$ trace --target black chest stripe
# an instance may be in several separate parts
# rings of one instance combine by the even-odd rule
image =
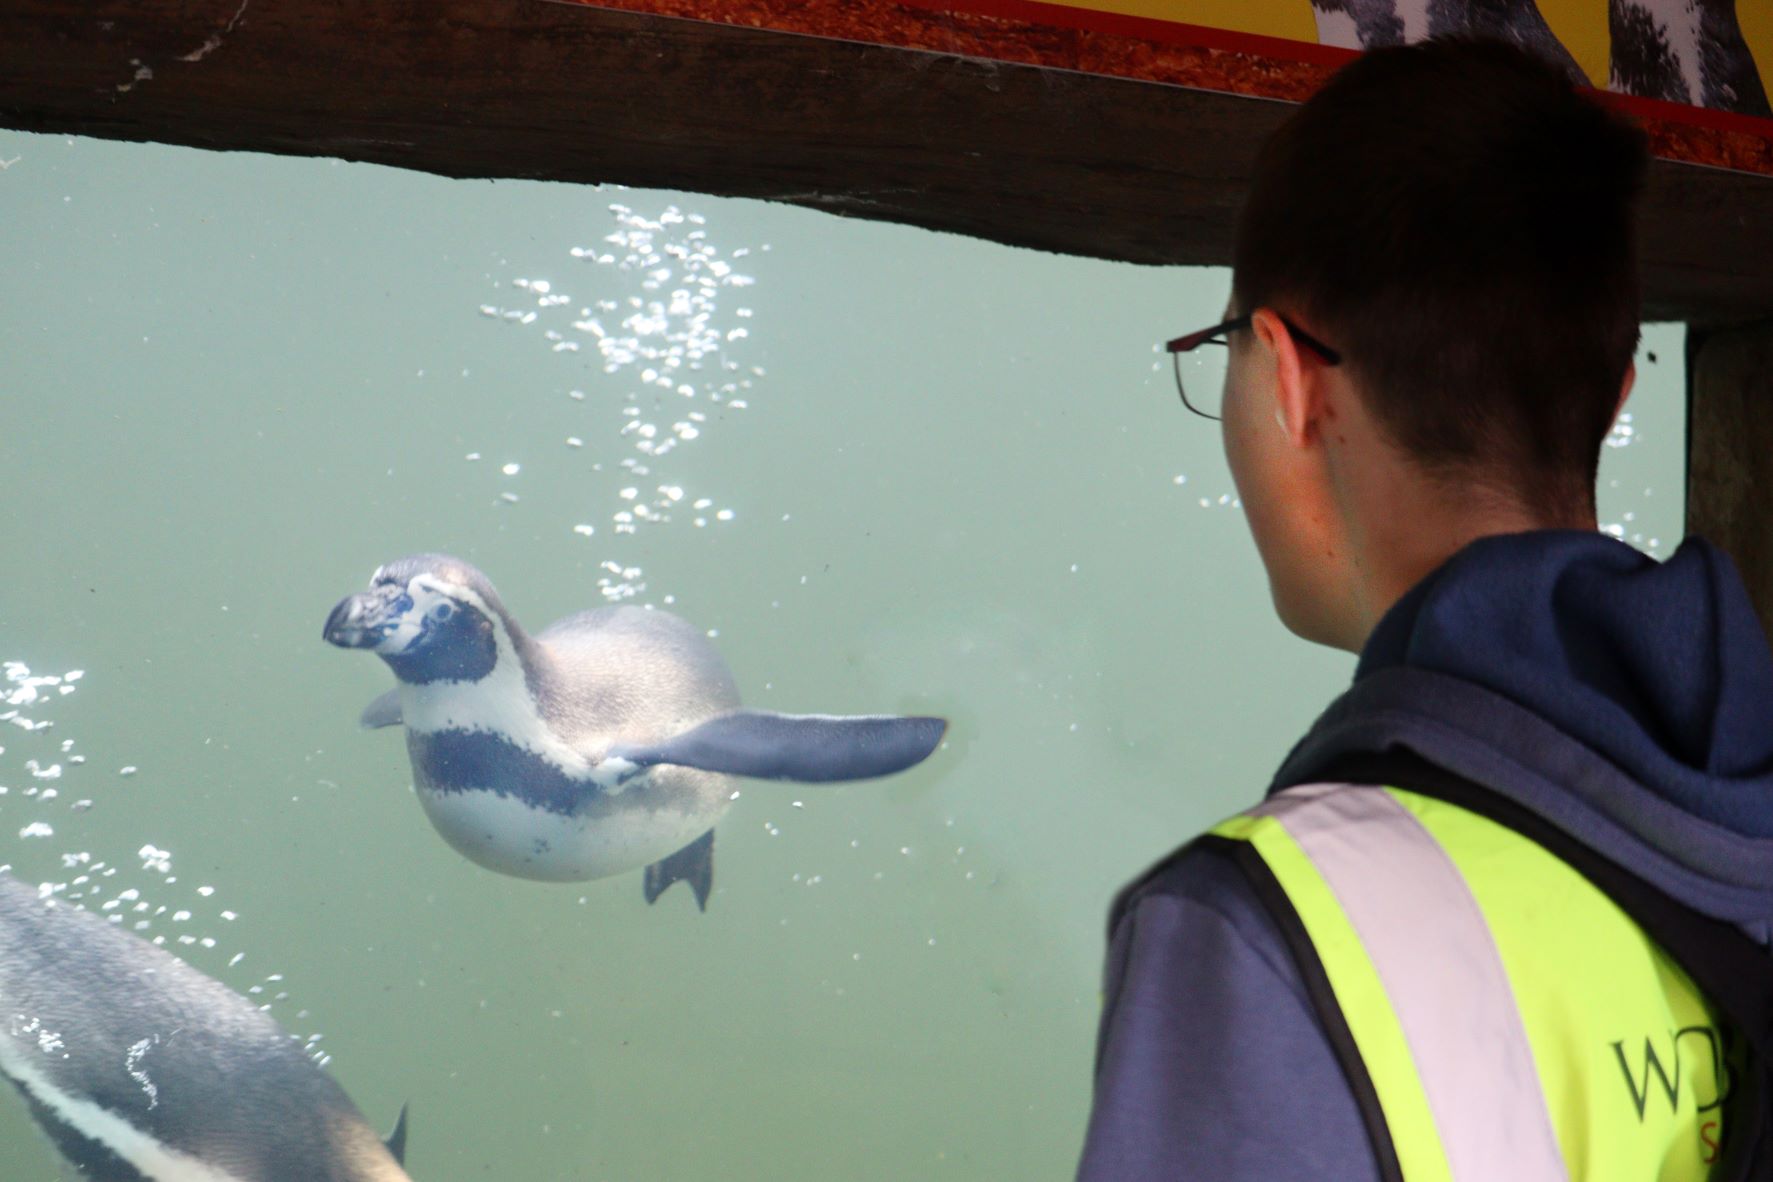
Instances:
[[[409,748],[415,772],[421,786],[437,792],[491,791],[500,796],[512,797],[533,808],[569,816],[578,812],[587,800],[602,790],[591,780],[571,777],[557,765],[495,733],[447,730],[429,733],[409,732]]]

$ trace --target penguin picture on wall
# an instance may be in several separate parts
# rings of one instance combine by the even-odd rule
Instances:
[[[415,790],[428,817],[447,842],[471,861],[497,872],[533,880],[581,882],[645,867],[644,894],[650,904],[675,881],[687,881],[703,910],[712,886],[713,827],[736,795],[735,777],[822,783],[870,779],[906,770],[927,758],[942,740],[947,722],[936,717],[793,715],[743,709],[733,676],[707,636],[681,618],[661,610],[624,605],[580,611],[531,636],[510,616],[487,577],[465,561],[438,554],[419,554],[378,567],[367,590],[339,601],[324,624],[323,639],[339,647],[372,651],[390,667],[397,684],[362,712],[366,728],[404,725]]]
[[[1562,67],[1579,85],[1603,86],[1616,93],[1761,117],[1773,115],[1765,82],[1738,15],[1738,0],[1593,0],[1593,10],[1606,13],[1608,76],[1586,77],[1569,47],[1560,41],[1535,0],[1496,0],[1483,4],[1454,3],[1449,0],[1310,0],[1320,44],[1359,50],[1414,43],[1433,37],[1472,35],[1504,39]]]
[[[1587,81],[1573,56],[1558,39],[1533,0],[1496,0],[1483,4],[1449,3],[1444,0],[1310,0],[1320,44],[1364,50],[1419,42],[1430,38],[1454,35],[1481,36],[1507,41],[1560,66],[1579,84]]]
[[[1611,48],[1609,88],[1619,93],[1764,117],[1773,115],[1765,87],[1737,16],[1735,0],[1610,0],[1609,13]]]

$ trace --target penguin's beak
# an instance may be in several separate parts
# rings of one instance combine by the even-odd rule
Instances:
[[[344,648],[375,648],[389,632],[392,619],[393,598],[374,590],[352,595],[342,600],[331,610],[323,629],[323,639],[336,646]]]

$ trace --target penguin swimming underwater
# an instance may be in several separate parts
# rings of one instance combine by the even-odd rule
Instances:
[[[0,873],[0,1071],[24,1097],[34,1118],[81,1177],[120,1182],[411,1182],[399,1162],[404,1145],[405,1114],[385,1146],[346,1095],[272,1019],[249,1001],[150,943],[68,903],[48,899],[8,874]]]
[[[647,866],[644,893],[650,904],[674,881],[688,881],[703,909],[712,883],[712,828],[734,797],[733,776],[825,783],[872,778],[908,769],[934,752],[947,723],[932,717],[788,715],[742,709],[734,678],[704,634],[671,613],[628,606],[603,607],[566,617],[531,638],[509,615],[488,579],[470,564],[444,555],[420,554],[378,567],[367,591],[343,599],[331,612],[322,634],[332,645],[374,651],[394,671],[396,688],[372,702],[360,719],[367,728],[404,724],[416,791],[435,828],[461,854],[490,870],[530,879],[562,882],[600,878]]]

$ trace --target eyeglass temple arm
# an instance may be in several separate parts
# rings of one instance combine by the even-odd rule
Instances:
[[[1253,321],[1253,315],[1245,315],[1223,323],[1178,337],[1165,342],[1165,351],[1175,354],[1188,352],[1217,338],[1250,326]],[[1327,365],[1339,365],[1342,359],[1339,351],[1319,340],[1285,317],[1280,317],[1281,321],[1298,341],[1320,357]]]

